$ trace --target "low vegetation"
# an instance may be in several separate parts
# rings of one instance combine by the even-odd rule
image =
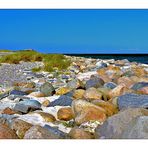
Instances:
[[[44,67],[42,67],[31,69],[35,72],[40,71],[42,70],[51,72],[52,71],[55,69],[63,70],[67,68],[70,64],[71,63],[70,60],[67,59],[64,55],[60,54],[44,54],[34,51],[25,51],[21,50],[23,51],[19,51],[12,53],[14,54],[5,55],[0,57],[0,63],[4,63],[17,64],[21,61],[28,62],[33,62],[40,61],[44,62]]]
[[[0,52],[12,52],[10,50],[4,49],[0,49]]]

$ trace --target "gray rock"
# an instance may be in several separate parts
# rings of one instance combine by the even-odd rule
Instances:
[[[14,102],[4,101],[0,103],[0,110],[4,110],[6,108],[13,108],[16,103]]]
[[[130,122],[131,121],[135,118],[139,116],[143,116],[148,115],[148,110],[141,108],[130,108],[123,111],[120,111],[119,113],[108,118],[103,124],[103,125],[97,127],[95,133],[95,137],[99,139],[101,138],[108,139],[119,139],[121,138],[123,133],[128,126]]]
[[[61,78],[64,79],[69,79],[69,76],[65,75],[62,75]]]
[[[36,125],[32,127],[25,133],[24,139],[60,139],[61,137],[55,132],[54,134],[53,130],[46,129],[48,128],[46,126],[46,128]]]
[[[141,95],[129,93],[118,97],[118,105],[120,110],[122,109],[131,107],[136,108],[148,108],[148,95]]]
[[[67,95],[63,95],[61,96],[57,99],[54,101],[50,103],[48,107],[59,106],[71,106],[72,101],[72,97],[66,96]]]
[[[136,90],[140,89],[144,87],[148,86],[148,82],[139,82],[135,84],[131,87],[131,89]]]
[[[126,139],[148,139],[148,116],[139,116],[141,117],[137,117],[131,121],[127,128],[123,133],[121,137],[121,138]]]
[[[46,128],[48,131],[49,132],[53,135],[57,136],[59,140],[60,139],[64,139],[67,138],[67,134],[66,134],[58,129],[50,126],[49,125],[45,125],[44,128]]]
[[[28,113],[29,109],[29,107],[23,104],[19,103],[15,105],[14,110],[17,111],[24,113]]]
[[[101,78],[94,76],[95,77],[91,77],[87,82],[86,80],[85,88],[88,89],[88,88],[93,87],[97,88],[102,87],[103,84],[104,86],[104,82]]]
[[[19,116],[15,115],[11,115],[5,114],[0,114],[0,123],[3,123],[1,122],[8,124],[6,125],[10,125],[12,123],[13,119],[17,118]]]
[[[97,62],[96,65],[97,69],[99,69],[107,67],[107,64],[103,62]]]
[[[72,88],[70,89],[75,89],[79,87],[80,85],[79,84],[79,80],[75,79],[67,83],[67,87]]]
[[[125,70],[121,70],[124,72],[123,76],[125,76],[130,77],[136,75],[133,73],[135,72],[130,70],[125,72],[123,71]]]
[[[105,83],[104,86],[106,88],[113,89],[118,85],[113,82],[107,82],[109,83]]]
[[[40,92],[44,93],[46,96],[50,96],[54,94],[55,92],[55,90],[52,84],[48,82],[45,82],[40,88]]]
[[[3,93],[5,94],[0,94],[0,100],[4,98],[9,96],[9,93]]]
[[[25,96],[12,95],[10,95],[9,94],[8,99],[13,100],[18,99],[20,101],[27,99],[31,99],[29,97]]]
[[[30,111],[31,110],[36,110],[41,108],[41,105],[38,101],[34,100],[25,100],[23,101],[22,101],[16,104],[14,108],[14,110],[19,111],[23,113],[26,113]]]
[[[23,96],[28,94],[24,92],[19,90],[12,90],[10,93],[10,95],[16,95]]]

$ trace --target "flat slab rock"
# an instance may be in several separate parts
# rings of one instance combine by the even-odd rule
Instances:
[[[61,96],[57,99],[54,101],[50,103],[48,107],[61,106],[71,106],[72,101],[73,101],[71,97],[64,95]]]
[[[41,105],[38,101],[34,100],[24,100],[26,101],[22,101],[20,102],[15,105],[14,110],[19,111],[23,113],[27,113],[29,110],[30,109],[34,109],[32,110],[36,109],[40,109],[41,107]]]
[[[125,108],[130,108],[128,107],[133,108],[148,108],[148,95],[142,95],[134,94],[130,93],[132,94],[126,94],[118,97],[118,105],[120,110],[124,109]]]

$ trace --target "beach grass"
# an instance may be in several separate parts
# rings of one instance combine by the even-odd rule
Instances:
[[[0,52],[11,52],[11,50],[4,49],[0,49]]]
[[[61,54],[45,54],[34,51],[27,51],[23,50],[21,51],[17,51],[12,54],[4,55],[0,57],[0,63],[18,64],[19,64],[20,61],[29,62],[37,62],[35,61],[41,62],[41,60],[44,64],[44,66],[42,67],[32,69],[32,71],[37,72],[37,71],[41,71],[42,70],[50,72],[55,70],[54,69],[64,70],[65,69],[69,66],[71,62],[63,55]]]

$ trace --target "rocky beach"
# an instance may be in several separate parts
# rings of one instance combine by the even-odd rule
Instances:
[[[0,68],[0,138],[3,139],[147,139],[148,137],[148,65],[143,63],[130,62],[126,59],[122,60],[106,59],[98,59],[70,56],[64,56],[72,62],[68,68],[61,70],[56,69],[51,72],[43,71],[43,70],[35,72],[31,69],[42,67],[45,65],[42,61],[29,62],[21,61],[17,64],[1,63]]]

